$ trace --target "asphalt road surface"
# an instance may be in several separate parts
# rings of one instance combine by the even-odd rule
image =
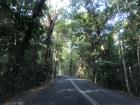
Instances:
[[[77,78],[76,77],[66,76],[61,76],[60,78],[55,81],[53,86],[47,89],[45,89],[39,92],[37,95],[28,97],[27,99],[25,98],[24,102],[20,104],[13,104],[16,105],[140,105],[140,101],[132,97],[125,95],[120,94],[119,92],[113,91],[99,87],[93,84],[86,80]]]

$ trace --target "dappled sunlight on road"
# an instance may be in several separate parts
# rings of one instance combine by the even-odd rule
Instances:
[[[24,102],[20,101],[19,102],[17,101],[13,101],[15,102],[10,102],[3,104],[6,105],[25,105]]]
[[[74,78],[70,78],[72,79],[64,79],[67,80],[72,80],[83,81],[83,80],[87,81],[89,80],[83,79],[76,78],[78,79]]]
[[[139,102],[128,97],[124,97],[124,96],[112,91],[101,88],[94,85],[92,83],[85,79],[81,79],[73,76],[61,76],[54,81],[53,86],[52,88],[51,83],[49,87],[45,85],[38,89],[35,90],[39,92],[36,92],[32,90],[32,93],[37,93],[35,94],[28,94],[28,95],[18,99],[13,99],[13,101],[5,103],[5,104],[2,105],[139,105]]]
[[[70,92],[76,91],[74,90],[76,89],[69,88],[67,89],[63,89],[63,90],[61,89],[57,89],[56,92],[57,93]]]
[[[83,91],[85,92],[83,93],[97,93],[102,91],[100,90],[98,90],[88,89]]]

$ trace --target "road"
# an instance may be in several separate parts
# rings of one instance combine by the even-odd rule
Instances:
[[[58,79],[57,79],[52,87],[42,90],[37,94],[24,99],[24,102],[21,104],[14,104],[17,105],[140,105],[140,101],[139,101],[133,97],[132,97],[125,95],[120,94],[119,92],[113,91],[99,87],[91,83],[90,81],[81,79],[74,77],[67,76],[63,76]]]

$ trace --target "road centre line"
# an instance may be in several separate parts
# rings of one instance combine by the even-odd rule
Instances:
[[[69,79],[75,88],[87,99],[94,105],[99,105],[99,103],[98,103],[92,98],[83,91],[74,83],[72,79]]]

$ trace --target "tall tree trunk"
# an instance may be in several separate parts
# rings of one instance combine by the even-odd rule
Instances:
[[[126,86],[126,88],[128,92],[128,93],[132,95],[132,93],[130,89],[130,86],[128,78],[128,74],[126,66],[125,56],[124,51],[124,45],[122,40],[121,46],[122,50],[121,51],[122,60],[123,64],[124,74]]]
[[[50,13],[49,12],[47,13],[48,17],[49,26],[45,27],[47,28],[47,32],[46,45],[47,45],[46,52],[46,65],[48,69],[47,72],[50,72],[48,74],[52,75],[50,76],[53,77],[53,70],[52,72],[53,66],[53,56],[52,43],[53,45],[52,37],[53,31],[57,17],[58,17],[58,14],[55,14],[54,17],[51,17]],[[48,11],[48,8],[47,9]]]
[[[95,75],[94,79],[94,83],[97,84],[97,74],[95,72],[94,76]]]
[[[140,36],[138,36],[138,40],[137,51],[137,56],[139,68],[140,70]]]
[[[133,71],[132,73],[132,69],[133,68],[129,67],[129,71],[131,79],[133,83],[133,85],[135,89],[135,93],[139,92],[138,91],[137,84],[135,80],[134,81]]]
[[[53,73],[52,69],[53,65],[52,66],[53,58],[53,52],[51,46],[52,48],[52,39],[51,41],[52,32],[51,34],[48,30],[47,34],[48,33],[46,41],[47,41],[46,55],[46,62],[47,70],[48,74],[52,76],[53,74],[51,73]]]
[[[17,79],[18,78],[15,78],[19,75],[21,68],[21,67],[25,53],[25,52],[28,47],[30,42],[29,42],[32,37],[32,33],[34,26],[35,21],[38,16],[39,16],[40,12],[42,9],[44,5],[46,0],[39,0],[39,1],[35,3],[37,3],[35,8],[34,9],[32,17],[32,20],[28,23],[26,33],[25,31],[25,36],[24,36],[22,41],[19,47],[19,50],[18,50],[15,58],[16,60],[14,65],[12,65],[13,67],[13,72],[12,70],[13,76],[14,77],[16,77],[11,80],[13,81],[12,82],[15,89],[16,89],[16,84],[15,86]]]
[[[21,43],[21,45],[16,58],[17,62],[16,60],[17,64],[19,64],[20,65],[24,57],[25,52],[28,47],[29,43],[29,41],[32,37],[32,32],[34,27],[35,21],[35,19],[39,16],[40,12],[42,9],[44,5],[46,0],[40,0],[37,4],[37,5],[34,10],[32,17],[32,21],[28,23],[28,28],[25,33],[25,35]]]
[[[73,67],[73,63],[72,58],[70,58],[70,62],[69,69],[70,76],[72,76],[73,72],[72,71]]]

